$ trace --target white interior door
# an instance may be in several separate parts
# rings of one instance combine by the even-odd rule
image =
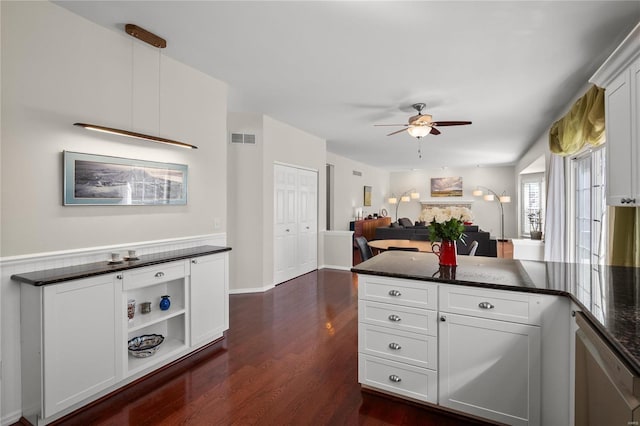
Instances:
[[[282,165],[274,165],[274,284],[278,284],[310,271],[317,269],[317,180],[318,172]]]
[[[317,172],[305,170],[298,171],[298,205],[299,207],[298,234],[299,275],[303,274],[317,269],[317,177]]]
[[[274,165],[274,176],[275,181],[274,190],[274,285],[283,282],[297,276],[298,265],[297,256],[297,232],[298,228],[297,219],[297,169],[280,165]]]

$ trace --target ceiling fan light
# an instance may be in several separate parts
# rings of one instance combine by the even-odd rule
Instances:
[[[413,125],[415,126],[410,126],[407,130],[410,135],[416,138],[420,138],[425,136],[430,133],[431,129],[431,126],[423,126],[419,125],[417,126]]]

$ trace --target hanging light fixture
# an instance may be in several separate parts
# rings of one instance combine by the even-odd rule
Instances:
[[[82,123],[77,122],[73,125],[89,130],[105,133],[118,135],[136,139],[149,141],[159,143],[167,144],[184,148],[195,149],[199,147],[187,143],[170,139],[140,133],[131,131],[108,127],[94,124]],[[132,24],[126,24],[125,29],[128,34],[157,48],[161,49],[166,47],[166,40],[142,28]],[[160,118],[158,115],[158,122],[160,122]]]
[[[427,135],[431,132],[431,126],[421,125],[411,125],[407,130],[407,131],[412,137],[417,138],[421,138]]]

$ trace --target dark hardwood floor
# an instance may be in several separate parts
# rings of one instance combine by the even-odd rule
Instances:
[[[289,281],[265,293],[230,296],[230,327],[225,340],[147,379],[56,422],[65,425],[372,425],[480,425],[484,423],[378,395],[362,392],[357,380],[357,279],[349,271],[319,270]]]

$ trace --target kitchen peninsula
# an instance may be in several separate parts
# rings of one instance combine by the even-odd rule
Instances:
[[[623,420],[636,421],[640,413],[638,398],[640,394],[640,268],[602,266],[594,269],[589,265],[459,256],[457,268],[439,267],[437,256],[427,253],[385,252],[351,269],[359,275],[359,380],[363,388],[431,404],[504,423],[523,425],[548,424],[585,424],[582,419],[616,415]],[[613,384],[620,394],[629,396],[626,400],[592,404],[584,389],[591,379],[583,377],[598,373],[585,353],[584,346],[585,335],[598,342],[586,346],[596,353],[595,358],[614,368]]]

